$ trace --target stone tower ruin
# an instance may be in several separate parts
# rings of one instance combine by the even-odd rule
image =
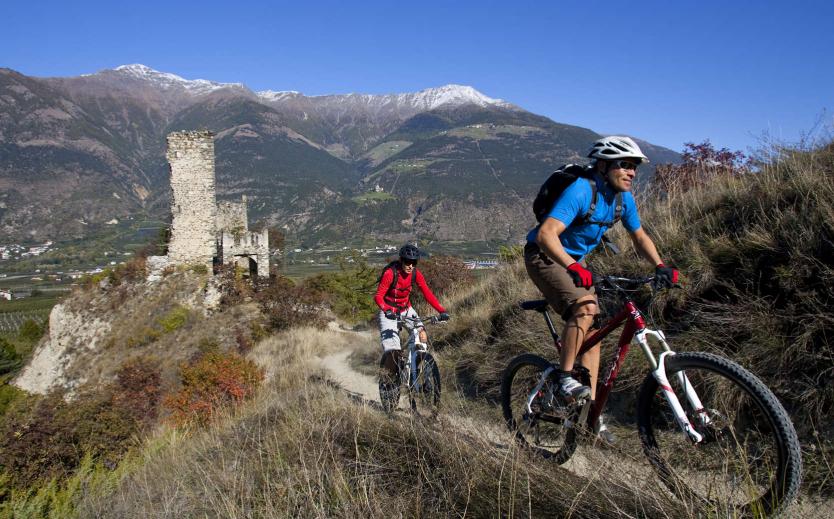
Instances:
[[[215,229],[216,211],[214,145],[212,133],[207,131],[184,131],[169,134],[167,140],[167,159],[170,166],[172,195],[171,206],[172,217],[171,236],[168,248],[168,260],[175,264],[202,264],[211,269],[216,254]]]
[[[172,216],[171,233],[167,257],[159,259],[165,264],[177,264],[204,265],[211,270],[215,264],[235,264],[254,276],[267,277],[269,273],[268,231],[250,232],[248,225],[247,200],[244,195],[240,203],[228,201],[216,203],[214,147],[213,134],[208,131],[183,131],[169,134],[167,138],[167,158],[170,166],[172,194],[171,205]]]
[[[232,263],[258,277],[269,277],[268,229],[264,228],[259,232],[249,232],[248,222],[247,198],[243,194],[241,203],[228,201],[220,202],[217,208],[217,249],[220,261],[224,264]]]

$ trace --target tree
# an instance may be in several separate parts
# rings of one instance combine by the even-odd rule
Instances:
[[[689,142],[684,144],[684,151],[681,157],[683,161],[679,164],[662,164],[657,166],[651,186],[662,195],[672,196],[697,186],[705,184],[717,178],[723,177],[739,176],[750,172],[745,163],[746,156],[741,151],[732,151],[727,148],[716,149],[708,139],[699,144]]]

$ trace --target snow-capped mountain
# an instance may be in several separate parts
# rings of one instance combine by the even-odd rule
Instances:
[[[388,102],[395,102],[409,105],[419,110],[431,110],[446,105],[457,105],[472,104],[483,107],[492,105],[497,106],[509,107],[510,105],[504,101],[488,97],[470,86],[450,84],[437,88],[429,88],[416,93],[406,94],[400,94],[393,96],[382,96]]]
[[[330,104],[334,102],[343,102],[356,105],[364,105],[369,108],[389,108],[410,109],[416,112],[432,110],[444,106],[460,106],[470,104],[483,107],[494,106],[509,108],[514,107],[509,103],[488,97],[470,86],[450,84],[436,88],[430,88],[414,93],[407,93],[376,95],[352,93],[348,94],[335,94],[315,96],[306,96],[296,91],[274,91],[270,90],[257,92],[258,97],[267,103],[279,103],[287,101],[297,101],[303,98],[321,104]]]
[[[190,92],[196,95],[206,94],[224,88],[234,87],[241,88],[245,88],[242,83],[221,83],[202,79],[188,80],[171,73],[161,72],[141,64],[131,64],[116,67],[113,71],[130,78],[150,82],[165,90],[177,87],[181,87]]]
[[[302,100],[319,106],[324,105],[343,104],[375,110],[381,109],[412,112],[416,113],[435,109],[441,107],[472,105],[483,107],[493,106],[507,108],[515,108],[510,103],[488,97],[471,86],[451,84],[440,87],[425,89],[419,92],[376,95],[356,93],[308,96],[293,90],[283,91],[267,90],[255,93],[262,102],[277,104]],[[98,74],[117,75],[123,79],[138,80],[154,86],[164,91],[180,88],[197,97],[222,89],[231,88],[248,90],[243,83],[224,83],[202,79],[189,80],[172,73],[162,72],[142,64],[130,64],[99,72]],[[84,75],[89,78],[94,75]]]
[[[305,97],[300,92],[296,91],[282,91],[265,90],[256,93],[259,98],[267,102],[278,102],[283,101],[288,99],[292,99],[300,97]]]

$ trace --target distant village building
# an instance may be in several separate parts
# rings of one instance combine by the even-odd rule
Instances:
[[[379,192],[384,192],[384,189],[377,183],[374,188],[374,192],[381,193]]]
[[[244,267],[254,276],[267,277],[269,272],[268,234],[266,228],[260,232],[250,232],[248,227],[247,202],[245,195],[240,202],[216,202],[214,149],[213,134],[207,131],[184,131],[169,134],[167,140],[167,158],[170,166],[172,194],[171,207],[172,215],[171,236],[168,247],[168,262],[176,264],[201,264],[211,268],[216,264],[234,263]]]
[[[0,290],[0,300],[12,301],[12,292],[9,290]]]
[[[488,269],[497,267],[498,263],[496,260],[467,260],[463,262],[466,269]]]

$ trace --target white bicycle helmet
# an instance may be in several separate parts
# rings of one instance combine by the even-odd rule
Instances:
[[[599,139],[595,142],[589,151],[587,157],[602,160],[614,160],[628,158],[639,159],[640,163],[645,163],[650,161],[643,153],[635,141],[626,136],[610,136]]]

